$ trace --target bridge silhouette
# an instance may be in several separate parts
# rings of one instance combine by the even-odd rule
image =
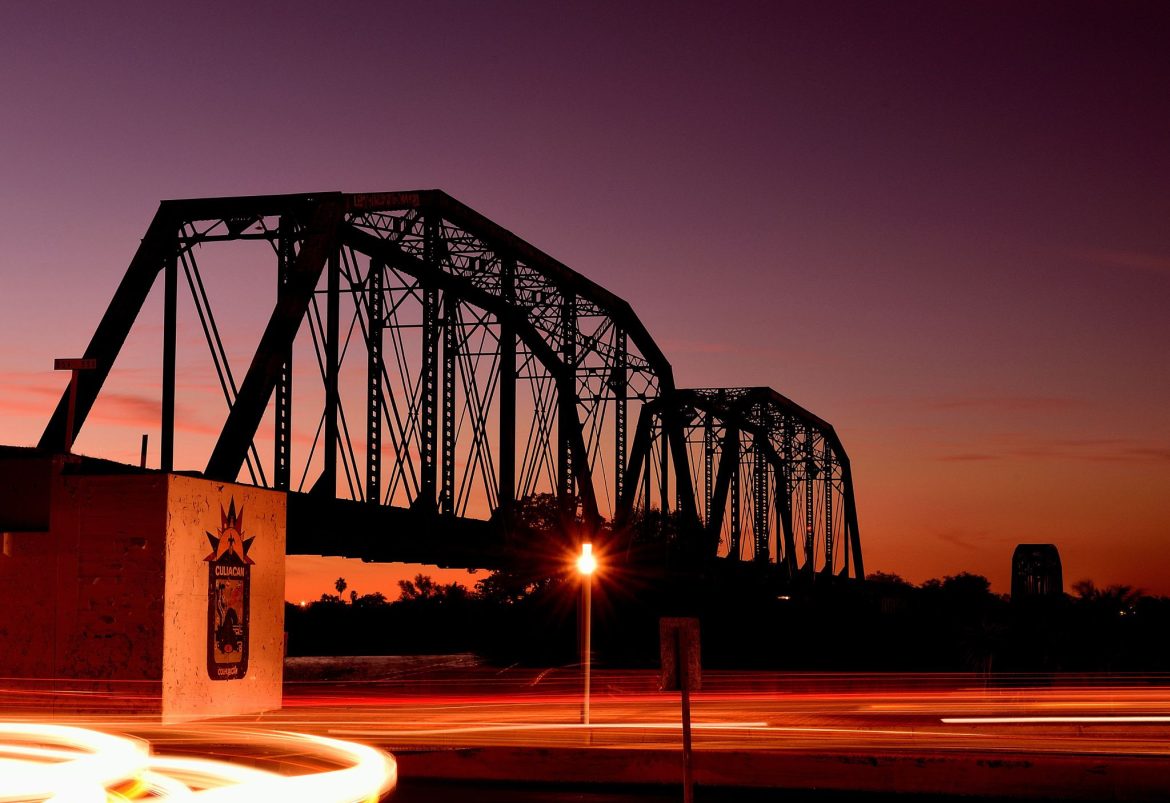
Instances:
[[[288,492],[288,552],[487,568],[507,566],[510,531],[519,500],[543,493],[555,499],[565,522],[578,530],[567,542],[609,523],[619,548],[639,539],[638,521],[668,514],[691,566],[742,562],[787,580],[865,576],[849,459],[832,426],[770,388],[677,389],[670,363],[628,303],[439,190],[361,194],[325,193],[163,201],[83,355],[98,367],[78,374],[73,418],[65,392],[37,444],[41,450],[61,451],[81,430],[160,274],[163,305],[159,471],[175,470],[178,288],[187,285],[228,411],[201,473],[211,479],[249,483]],[[238,247],[250,240],[264,245],[275,300],[243,377],[238,383],[196,257],[223,243]]]

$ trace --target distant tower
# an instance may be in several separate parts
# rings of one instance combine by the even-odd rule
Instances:
[[[1056,546],[1052,544],[1019,544],[1013,553],[1012,572],[1011,597],[1013,601],[1036,598],[1051,597],[1058,597],[1063,594],[1063,582],[1061,561]]]

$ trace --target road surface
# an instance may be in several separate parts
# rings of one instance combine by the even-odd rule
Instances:
[[[964,675],[879,675],[707,672],[691,703],[697,782],[711,786],[770,787],[1050,798],[1155,800],[1170,797],[1170,677],[1026,677],[989,679]],[[81,698],[90,715],[58,715],[78,724],[148,738],[156,751],[234,760],[290,775],[329,770],[328,763],[309,753],[275,747],[265,734],[290,731],[371,745],[396,755],[407,801],[411,779],[452,780],[473,784],[508,782],[567,783],[585,789],[596,783],[661,785],[677,779],[681,736],[679,694],[657,692],[657,674],[651,671],[594,671],[589,726],[580,723],[584,688],[579,670],[491,669],[461,659],[437,658],[332,678],[287,681],[283,709],[261,715],[170,727],[102,708],[103,698]],[[44,703],[26,684],[0,691],[0,707],[9,719],[36,719]]]

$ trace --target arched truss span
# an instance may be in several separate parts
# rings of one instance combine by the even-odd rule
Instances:
[[[166,201],[161,206],[85,355],[98,360],[99,370],[81,376],[73,431],[78,433],[158,274],[163,273],[165,289],[162,469],[173,468],[176,287],[185,280],[190,287],[230,412],[206,462],[205,475],[226,480],[244,477],[258,484],[450,516],[485,518],[506,514],[516,497],[551,492],[594,522],[617,511],[630,470],[628,421],[640,418],[642,406],[673,392],[671,366],[627,303],[438,190],[400,193],[300,195]],[[246,372],[232,371],[195,261],[203,245],[262,240],[272,246],[275,304]],[[297,460],[292,435],[294,341],[308,327],[323,387],[324,407],[312,448]],[[63,442],[67,404],[63,398],[40,441],[47,448]],[[357,395],[339,379],[355,361],[365,361],[366,381]],[[261,454],[255,443],[265,415],[275,419],[273,454]]]
[[[850,460],[832,426],[770,388],[759,388],[678,390],[674,396],[687,443],[688,463],[702,525],[704,549],[708,555],[778,564],[790,578],[811,577],[821,574],[864,577]]]
[[[186,285],[225,401],[223,424],[208,446],[204,475],[289,491],[290,549],[386,560],[418,560],[456,565],[490,565],[516,499],[539,493],[556,495],[568,520],[578,512],[590,529],[606,516],[622,522],[636,508],[674,509],[696,553],[775,561],[792,572],[860,574],[861,562],[848,460],[831,427],[769,389],[676,391],[670,364],[627,303],[439,190],[366,194],[332,193],[163,201],[85,353],[98,367],[79,376],[72,435],[76,438],[157,277],[163,275],[160,469],[174,470],[178,288]],[[199,267],[206,251],[246,241],[261,243],[261,271],[273,304],[246,366],[230,364],[230,325],[221,330]],[[496,533],[493,543],[436,553],[407,542],[425,521],[450,544],[470,534]],[[42,435],[40,447],[54,450],[64,444],[69,402],[65,394]]]

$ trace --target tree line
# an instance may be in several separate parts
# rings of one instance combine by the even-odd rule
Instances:
[[[714,581],[705,590],[666,587],[606,590],[600,579],[594,589],[594,650],[601,666],[654,666],[658,658],[657,618],[664,613],[695,615],[701,620],[704,664],[711,667],[843,671],[939,671],[996,674],[1047,672],[1170,672],[1170,652],[1165,635],[1170,629],[1170,598],[1148,595],[1128,586],[1098,587],[1088,579],[1073,585],[1071,594],[1022,602],[992,593],[987,578],[966,572],[913,585],[895,575],[876,573],[864,583],[826,583],[784,593],[734,580]],[[570,575],[533,579],[496,571],[468,587],[459,583],[442,584],[423,574],[400,583],[400,597],[392,601],[380,593],[359,594],[339,578],[336,590],[305,606],[287,605],[286,615],[290,655],[358,655],[474,652],[496,662],[567,665],[579,660],[580,580]]]
[[[658,661],[658,618],[665,615],[696,616],[700,622],[705,667],[841,671],[938,671],[994,674],[1062,672],[1170,672],[1170,598],[1149,595],[1129,586],[1098,587],[1088,579],[1074,584],[1069,594],[1015,602],[992,592],[987,577],[964,572],[915,585],[892,573],[874,573],[861,583],[827,575],[797,583],[732,563],[688,572],[674,520],[651,510],[621,554],[606,546],[606,531],[595,539],[607,560],[592,585],[594,658],[602,666],[654,667]],[[289,655],[363,655],[473,652],[502,664],[568,665],[579,661],[581,578],[572,571],[563,516],[552,497],[523,499],[511,537],[516,556],[511,570],[487,573],[471,585],[438,583],[424,573],[399,583],[399,599],[359,592],[339,577],[331,592],[304,606],[286,606]]]

